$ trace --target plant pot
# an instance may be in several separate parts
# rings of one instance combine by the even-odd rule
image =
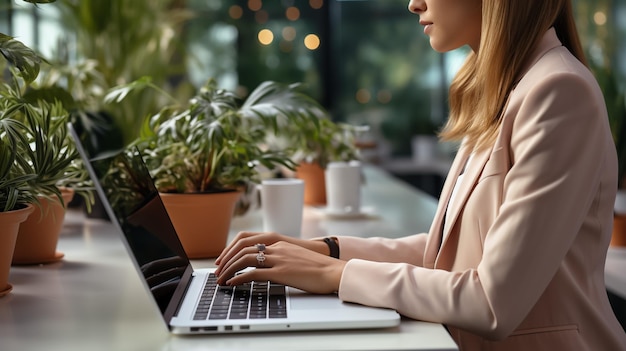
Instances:
[[[626,215],[614,214],[614,221],[612,235],[610,245],[616,247],[626,247]]]
[[[21,223],[23,223],[34,210],[34,205],[28,205],[27,207],[22,209],[0,213],[0,298],[11,291],[12,287],[8,282],[8,278],[19,228]]]
[[[188,257],[193,259],[208,258],[216,258],[226,246],[235,205],[241,194],[239,191],[226,192],[203,194],[183,194],[161,193],[161,197],[185,251]]]
[[[296,169],[296,177],[303,180],[305,184],[304,197],[304,203],[308,205],[326,205],[326,193],[325,176],[324,169],[319,164],[315,163],[301,162]]]
[[[16,265],[42,264],[55,262],[61,260],[65,254],[56,251],[59,237],[63,225],[66,209],[56,198],[51,199],[39,197],[40,205],[34,206],[34,210],[25,222],[20,225],[12,263]],[[74,189],[62,188],[61,192],[64,203],[67,204],[71,201],[74,195]]]

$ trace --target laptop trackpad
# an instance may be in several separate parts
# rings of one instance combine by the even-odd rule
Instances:
[[[335,295],[319,295],[309,294],[297,289],[289,288],[290,303],[291,309],[312,309],[316,310],[325,309],[335,309],[344,303]]]

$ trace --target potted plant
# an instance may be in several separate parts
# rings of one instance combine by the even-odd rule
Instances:
[[[52,103],[37,99],[31,103],[22,103],[15,118],[23,120],[24,132],[27,142],[22,151],[24,156],[32,167],[36,177],[29,182],[37,187],[39,204],[29,218],[21,225],[13,256],[13,264],[39,264],[53,262],[61,259],[63,254],[56,251],[59,235],[63,225],[65,212],[67,205],[77,193],[85,199],[85,203],[89,206],[93,198],[89,179],[67,130],[69,115],[59,102]],[[20,106],[19,100],[14,100],[15,106]]]
[[[0,42],[3,47],[2,53],[10,64],[6,69],[10,74],[11,79],[0,87],[0,95],[3,118],[6,122],[18,127],[13,132],[17,137],[10,141],[15,142],[13,148],[20,155],[14,159],[35,176],[29,177],[28,185],[38,200],[31,216],[20,225],[19,235],[12,256],[12,262],[34,264],[49,262],[62,258],[62,254],[56,253],[56,246],[63,221],[65,206],[73,196],[74,189],[78,188],[81,195],[88,200],[92,199],[86,171],[82,166],[67,130],[68,113],[61,104],[60,100],[66,100],[69,93],[59,86],[38,86],[35,80],[40,72],[41,65],[45,60],[24,45],[8,36],[0,35]]]
[[[34,208],[32,204],[36,202],[36,197],[27,183],[37,177],[19,152],[22,143],[20,139],[21,127],[16,121],[7,118],[4,112],[0,116],[0,298],[11,291],[12,287],[8,282],[8,278],[19,227],[21,223],[25,221]]]
[[[279,166],[292,169],[296,166],[284,150],[277,150],[267,147],[267,139],[270,132],[276,134],[282,125],[295,121],[317,119],[318,105],[297,89],[297,85],[285,85],[274,82],[264,82],[243,101],[231,91],[218,88],[216,81],[210,78],[188,102],[180,103],[173,99],[174,103],[164,107],[156,114],[147,118],[140,136],[132,145],[141,151],[188,256],[195,258],[216,257],[225,246],[235,203],[244,189],[260,181],[259,167],[273,169]],[[121,101],[131,92],[148,87],[161,91],[149,78],[143,78],[129,84],[113,89],[107,97],[107,101]],[[215,205],[207,203],[216,199],[226,202]],[[186,217],[179,217],[179,208]],[[202,204],[193,203],[196,201],[208,201]],[[201,219],[209,222],[199,223]]]
[[[344,123],[333,122],[326,113],[316,119],[298,120],[280,129],[273,143],[277,145],[286,145],[285,150],[290,151],[290,157],[297,165],[295,176],[305,181],[305,193],[304,200],[307,205],[326,205],[326,192],[324,171],[329,162],[360,160],[360,153],[356,141],[359,134],[368,130],[368,126],[356,126]]]
[[[33,204],[37,202],[36,196],[38,189],[31,186],[36,175],[31,165],[21,151],[28,142],[24,135],[25,125],[21,122],[13,118],[16,111],[16,106],[6,99],[0,99],[0,296],[4,296],[11,291],[12,287],[8,282],[9,273],[19,226],[34,209]],[[22,79],[29,82],[35,79],[39,71],[40,57],[20,42],[0,33],[0,51],[8,63],[16,68],[10,70],[12,80]]]

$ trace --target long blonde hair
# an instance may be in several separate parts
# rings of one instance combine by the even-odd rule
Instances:
[[[477,150],[491,146],[495,140],[501,123],[502,115],[509,95],[520,75],[524,66],[541,38],[550,27],[554,27],[559,38],[566,48],[586,66],[586,60],[575,25],[571,0],[482,0],[482,22],[480,47],[477,53],[471,53],[451,84],[449,96],[450,116],[439,136],[444,140],[460,141],[465,138],[467,142]]]

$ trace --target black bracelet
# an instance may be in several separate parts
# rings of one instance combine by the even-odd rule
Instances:
[[[328,245],[330,251],[330,255],[328,256],[338,259],[339,257],[339,247],[335,239],[333,238],[327,237],[322,240]]]

